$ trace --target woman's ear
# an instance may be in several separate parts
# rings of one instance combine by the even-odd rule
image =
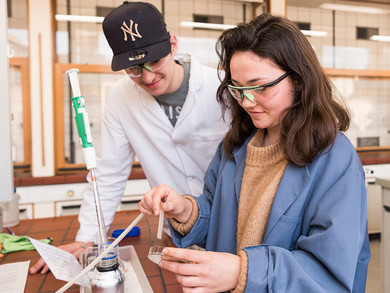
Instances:
[[[177,39],[175,35],[171,35],[170,38],[171,46],[171,50],[172,56],[175,56],[177,52],[178,48],[178,43]]]

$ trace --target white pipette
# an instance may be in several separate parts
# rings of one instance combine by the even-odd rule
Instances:
[[[85,99],[81,94],[77,75],[78,69],[74,68],[65,72],[69,75],[70,82],[74,96],[72,99],[73,106],[75,114],[75,120],[77,127],[78,133],[83,150],[84,157],[86,162],[87,169],[90,170],[93,191],[96,210],[98,229],[98,234],[99,236],[98,241],[99,253],[106,248],[108,240],[99,196],[97,187],[96,174],[96,154],[92,143],[92,139],[88,115],[85,108]]]

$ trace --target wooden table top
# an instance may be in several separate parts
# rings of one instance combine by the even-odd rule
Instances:
[[[154,245],[165,246],[174,246],[170,237],[164,235],[162,240],[156,238],[158,223],[158,217],[143,217],[137,225],[141,230],[140,236],[134,237],[129,237],[122,240],[119,244],[120,246],[129,245],[133,245],[145,273],[154,292],[171,293],[180,293],[182,290],[175,277],[170,271],[163,270],[147,258],[149,248]],[[77,216],[61,216],[63,217],[36,219],[34,220],[22,220],[18,225],[11,228],[15,234],[21,236],[25,235],[37,239],[41,239],[51,237],[55,246],[70,243],[74,241],[76,233],[79,227]],[[67,283],[56,279],[51,272],[43,275],[39,273],[34,275],[28,275],[24,293],[38,293],[55,292]],[[40,256],[36,250],[30,251],[22,251],[5,254],[0,260],[0,264],[30,260],[30,267],[34,265]],[[108,234],[110,236],[112,231],[116,229],[125,229],[138,215],[139,211],[122,211],[116,213],[115,217]],[[79,285],[73,285],[65,292],[79,292]],[[5,228],[3,233],[8,233]]]
[[[389,164],[390,162],[390,151],[386,150],[383,150],[379,151],[359,151],[358,154],[363,165],[367,165],[384,164]]]

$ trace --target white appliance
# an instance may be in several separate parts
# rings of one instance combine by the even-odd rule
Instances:
[[[390,164],[377,164],[373,165],[364,165],[363,168],[365,172],[366,177],[367,197],[367,211],[368,231],[370,234],[377,233],[381,233],[382,229],[382,218],[383,216],[381,211],[382,209],[382,191],[381,186],[376,183],[376,178],[390,178]]]
[[[382,292],[385,293],[390,292],[390,278],[388,278],[390,271],[390,176],[386,179],[380,179],[382,178],[377,179],[377,184],[381,185],[382,193],[382,209],[381,213],[383,216],[382,228],[381,241],[382,273]]]
[[[383,194],[383,231],[381,240],[382,264],[382,272],[383,292],[390,292],[390,279],[387,277],[390,272],[390,191],[387,191],[387,195]]]

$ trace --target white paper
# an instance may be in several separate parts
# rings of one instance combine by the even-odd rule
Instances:
[[[52,245],[47,244],[35,239],[29,237],[29,239],[45,262],[57,280],[62,280],[67,282],[71,280],[82,271],[82,267],[74,255],[66,251]],[[90,287],[90,282],[86,275],[84,275],[75,283],[82,286]]]
[[[0,293],[22,293],[24,292],[30,261],[26,261],[20,262],[11,263],[0,265]]]

